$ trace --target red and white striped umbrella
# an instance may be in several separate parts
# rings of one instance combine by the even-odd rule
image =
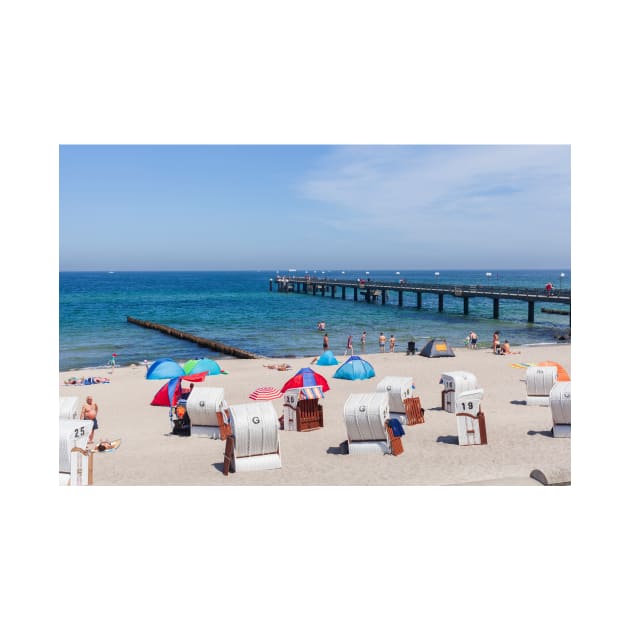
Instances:
[[[278,389],[274,387],[268,386],[263,387],[259,387],[249,395],[249,398],[253,400],[271,400],[276,399],[283,396],[282,392]]]

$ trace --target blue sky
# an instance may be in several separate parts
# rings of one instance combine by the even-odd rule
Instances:
[[[60,226],[60,270],[152,270],[364,268],[441,269],[476,268],[570,268],[570,147],[566,145],[423,146],[419,145],[61,145],[59,154]]]

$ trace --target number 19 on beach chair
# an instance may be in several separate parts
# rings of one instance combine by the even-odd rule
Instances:
[[[482,388],[461,393],[456,399],[456,414],[459,445],[483,445],[487,444],[487,436],[486,429],[485,414],[481,411],[480,404],[484,391]]]

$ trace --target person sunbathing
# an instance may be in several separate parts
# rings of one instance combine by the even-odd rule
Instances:
[[[501,354],[520,354],[520,352],[516,352],[512,351],[509,343],[506,339],[501,346],[500,353]]]
[[[71,377],[71,378],[64,380],[64,384],[67,385],[79,385],[83,384],[83,378]]]

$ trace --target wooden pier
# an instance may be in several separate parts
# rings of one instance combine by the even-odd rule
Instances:
[[[127,316],[127,322],[151,329],[156,330],[174,337],[192,342],[204,347],[206,347],[223,354],[237,357],[250,359],[261,358],[260,356],[233,346],[227,345],[217,341],[200,337],[160,324],[145,320],[142,320]]]
[[[494,319],[500,319],[500,300],[518,300],[528,304],[527,322],[534,323],[535,303],[540,302],[571,307],[571,289],[554,289],[549,293],[543,288],[533,288],[481,285],[450,285],[439,283],[418,283],[351,280],[343,279],[320,278],[289,276],[278,276],[269,280],[269,290],[272,291],[275,282],[277,291],[336,297],[345,300],[349,293],[355,302],[362,301],[370,303],[395,304],[402,307],[404,302],[403,297],[405,293],[415,295],[416,308],[422,309],[422,297],[425,293],[438,295],[438,312],[444,312],[444,295],[462,299],[463,314],[467,315],[469,311],[469,299],[474,298],[492,299]],[[393,302],[389,299],[392,295],[398,297]],[[570,310],[565,313],[570,315]]]

